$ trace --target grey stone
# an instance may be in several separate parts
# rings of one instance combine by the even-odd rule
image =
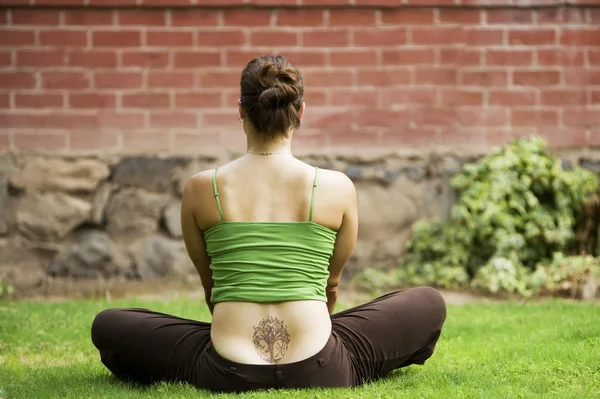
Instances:
[[[27,237],[34,240],[49,241],[58,240],[65,237],[78,226],[89,220],[91,209],[91,203],[64,193],[56,192],[58,193],[35,194],[26,196],[19,201],[16,217],[18,229]]]
[[[187,254],[184,243],[179,240],[174,240],[159,235],[154,236],[143,239],[130,246],[129,252],[133,261],[134,269],[139,277],[143,280],[164,277],[181,277],[196,274],[195,269]]]
[[[96,225],[101,225],[104,221],[105,209],[109,199],[114,189],[114,187],[110,183],[106,182],[101,184],[94,194],[92,201],[91,222]]]
[[[565,159],[561,159],[561,166],[563,170],[568,171],[573,169],[573,164],[571,160]]]
[[[140,188],[150,191],[165,193],[169,192],[173,189],[175,182],[174,176],[176,171],[180,168],[184,167],[190,163],[191,159],[182,157],[164,158],[145,156],[124,158],[114,166],[112,180],[124,186]]]
[[[29,193],[55,191],[60,191],[72,193],[89,193],[94,191],[101,181],[105,180],[109,175],[109,167],[104,162],[93,159],[76,159],[72,160],[61,158],[32,157],[27,159],[23,168],[13,173],[10,180],[11,184],[18,189],[22,189]]]
[[[403,174],[411,180],[418,182],[423,180],[427,175],[427,170],[426,165],[422,164],[412,164],[406,166],[402,169],[401,174]]]
[[[178,238],[183,237],[180,213],[181,215],[181,202],[173,200],[166,207],[164,211],[163,218],[165,226],[171,237]]]
[[[580,167],[587,169],[595,173],[600,175],[600,159],[583,158],[580,162]]]
[[[177,193],[181,196],[183,192],[185,185],[191,176],[199,172],[210,169],[215,167],[216,165],[217,158],[204,157],[198,160],[194,160],[183,167],[177,168],[174,175],[174,178],[176,182],[176,187]]]
[[[14,168],[14,164],[11,158],[7,156],[2,156],[0,159],[0,235],[4,235],[8,233],[9,203],[9,190],[8,192],[9,177]]]
[[[363,174],[364,166],[358,165],[348,165],[345,170],[344,172],[352,181],[358,180],[364,177]]]
[[[164,208],[170,199],[169,195],[152,193],[141,189],[129,188],[125,188],[113,194],[108,201],[106,208],[105,215],[108,233],[114,238],[135,238],[141,236],[153,234],[158,230],[160,217]]]
[[[12,285],[19,291],[32,289],[41,285],[46,277],[46,266],[49,261],[39,254],[35,249],[24,247],[20,241],[15,239],[0,239],[0,281],[6,284]]]
[[[129,274],[129,263],[124,256],[120,256],[114,244],[106,233],[101,231],[87,229],[76,232],[64,251],[51,264],[49,270],[49,274],[54,277],[97,278],[105,278]]]

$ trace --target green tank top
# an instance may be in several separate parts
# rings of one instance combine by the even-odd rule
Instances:
[[[315,190],[317,183],[318,168],[316,168],[309,211],[309,220],[304,222],[247,222],[225,221],[216,184],[216,168],[212,178],[214,193],[222,221],[204,231],[207,252],[211,259],[210,266],[214,283],[211,300],[214,303],[229,301],[254,302],[272,302],[302,300],[317,300],[326,302],[326,285],[329,275],[329,260],[333,253],[337,232],[312,221],[312,214]]]

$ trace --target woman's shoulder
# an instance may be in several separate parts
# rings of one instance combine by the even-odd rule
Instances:
[[[345,196],[354,194],[356,190],[353,182],[345,173],[335,170],[319,168],[317,186],[326,189],[331,192],[339,194],[341,196]]]

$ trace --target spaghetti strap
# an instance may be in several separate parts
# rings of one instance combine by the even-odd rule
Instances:
[[[317,186],[318,167],[315,167],[315,175],[313,183],[311,199],[309,211],[309,221],[312,221],[313,209],[315,193],[315,189]]]
[[[221,221],[224,221],[224,218],[222,209],[218,192],[217,187],[216,181],[217,169],[219,168],[215,168],[213,174],[212,178],[213,188],[214,194],[218,208],[221,219]]]

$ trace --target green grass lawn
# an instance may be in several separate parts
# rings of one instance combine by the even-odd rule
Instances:
[[[90,340],[89,328],[94,315],[105,307],[144,307],[189,318],[208,320],[209,315],[203,304],[189,300],[177,300],[160,302],[127,300],[111,302],[76,301],[53,303],[0,302],[0,399],[87,398],[199,398],[216,396],[226,398],[457,398],[545,398],[600,398],[600,306],[557,301],[524,304],[510,303],[479,303],[449,307],[447,321],[435,355],[423,366],[412,366],[394,373],[390,378],[356,389],[295,391],[271,391],[237,395],[213,395],[184,385],[162,384],[143,389],[135,388],[115,381],[100,363],[98,354]]]

